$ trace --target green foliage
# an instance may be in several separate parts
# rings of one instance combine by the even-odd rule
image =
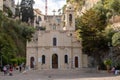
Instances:
[[[26,58],[22,57],[19,57],[17,58],[18,64],[19,65],[26,62]]]
[[[20,6],[21,7],[22,19],[23,22],[27,22],[28,23],[30,19],[31,24],[32,23],[34,19],[34,15],[33,8],[34,0],[22,0]]]
[[[111,9],[113,9],[113,10],[116,14],[120,14],[120,0],[113,0],[112,4],[111,5]]]
[[[100,0],[98,4],[94,6],[94,9],[98,12],[102,12],[100,13],[106,15],[107,19],[106,22],[107,20],[107,24],[109,24],[109,20],[116,15],[120,15],[120,0]],[[113,37],[108,36],[111,38]],[[111,41],[111,40],[110,39],[110,41]]]
[[[77,31],[79,34],[78,36],[81,38],[82,42],[83,49],[83,53],[85,53],[89,55],[94,57],[96,60],[100,62],[100,58],[102,60],[101,56],[107,55],[104,53],[108,53],[109,48],[108,47],[107,43],[110,42],[112,42],[112,37],[116,31],[115,32],[112,28],[108,28],[107,25],[110,26],[108,25],[109,23],[109,19],[111,19],[111,17],[117,14],[118,16],[120,13],[120,0],[100,0],[94,7],[88,10],[84,13],[83,14],[81,17],[77,17],[76,20],[76,27]],[[114,38],[113,41],[114,44],[119,44],[119,39],[114,37],[116,37],[116,34],[113,38]],[[75,0],[68,0],[71,1],[75,2]],[[82,5],[78,5],[79,7]],[[119,35],[118,33],[117,36]]]
[[[112,16],[116,15],[119,15],[120,13],[120,0],[102,0],[95,6],[96,10],[101,11],[105,11],[107,17],[109,20]]]
[[[15,62],[15,60],[14,59],[18,56],[25,57],[26,49],[26,42],[27,40],[30,41],[32,36],[32,33],[33,35],[35,29],[31,26],[29,26],[26,24],[24,24],[19,21],[15,21],[11,19],[8,19],[8,18],[4,16],[2,12],[0,12],[0,25],[1,23],[0,28],[0,57],[2,54],[3,58],[3,63],[6,64],[12,61],[14,64]]]
[[[105,35],[108,42],[112,42],[112,36],[115,35],[113,34],[117,32],[112,28],[113,27],[109,25],[105,28],[104,32],[105,34],[103,35]]]
[[[107,24],[108,26],[108,21],[111,17],[113,15],[110,8],[109,8],[111,4],[110,1],[104,0],[106,2],[99,2],[98,5],[97,5],[92,8],[88,10],[84,13],[83,14],[81,17],[76,19],[76,27],[77,31],[79,28],[80,33],[79,31],[80,35],[79,34],[80,38],[82,38],[83,53],[85,53],[93,57],[94,57],[94,58],[98,64],[102,62],[103,58],[103,56],[104,56],[108,53],[109,47],[108,49],[108,44],[106,43],[111,42],[111,39],[112,35],[116,32],[110,29],[106,29]]]
[[[31,27],[25,26],[24,24],[24,27],[22,29],[22,35],[26,40],[30,41],[33,33],[34,33],[34,29]]]
[[[115,33],[112,37],[112,44],[113,46],[117,46],[120,47],[120,32]]]
[[[8,7],[4,5],[3,7],[3,11],[7,13],[8,17],[12,17],[13,14],[9,7]]]
[[[104,64],[107,65],[111,65],[112,63],[113,62],[109,59],[105,59],[107,60],[104,60]]]
[[[98,53],[99,50],[105,50],[106,44],[103,42],[106,42],[104,38],[105,38],[103,31],[105,29],[106,25],[106,16],[100,13],[95,11],[94,9],[91,9],[89,10],[85,13],[81,17],[76,19],[76,25],[77,29],[79,29],[80,36],[82,39],[83,52],[91,55],[94,53]],[[95,42],[97,43],[94,43]]]
[[[10,63],[13,64],[11,65],[18,64],[18,62],[16,58],[12,58],[14,59],[10,59]]]
[[[13,66],[15,64],[19,65],[23,63],[25,63],[25,58],[23,57],[20,57],[16,58],[10,59],[10,62]]]
[[[42,26],[43,27],[38,27],[37,30],[46,30],[46,27]]]

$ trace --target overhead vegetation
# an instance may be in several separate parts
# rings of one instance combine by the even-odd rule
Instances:
[[[3,11],[4,11],[6,16],[11,17],[13,16],[13,14],[9,7],[8,7],[4,5],[3,6]]]
[[[0,11],[0,57],[2,57],[3,65],[9,63],[9,64],[11,63],[15,63],[19,64],[23,61],[25,61],[26,51],[26,42],[31,40],[32,35],[35,31],[35,29],[31,26],[28,24],[32,24],[34,20],[34,16],[33,7],[34,1],[32,0],[22,0],[20,5],[17,5],[16,8],[15,17],[9,7],[6,7],[4,4],[3,11],[4,12]],[[19,20],[15,20],[11,19],[13,18],[14,16],[14,18],[19,17]]]
[[[19,58],[22,57],[24,58],[25,57],[26,41],[31,39],[32,35],[34,32],[34,28],[31,26],[29,26],[26,24],[16,20],[16,21],[6,17],[3,13],[4,12],[0,11],[0,56],[2,56],[3,60],[3,64],[5,64],[10,63],[13,59],[17,59],[19,56]]]
[[[34,19],[34,15],[33,8],[34,0],[22,0],[20,6],[20,10],[21,12],[19,13],[22,13],[22,21],[28,23],[28,22],[33,23]]]
[[[117,3],[120,3],[120,0],[100,0],[99,2],[90,9],[86,11],[83,15],[76,18],[76,29],[79,34],[79,38],[82,40],[83,52],[83,53],[88,54],[88,55],[93,57],[94,58],[96,63],[98,64],[102,64],[100,63],[104,61],[102,60],[107,57],[108,57],[109,53],[109,49],[108,42],[110,42],[112,44],[113,41],[113,46],[118,45],[119,45],[119,39],[120,37],[118,36],[119,34],[120,33],[114,30],[112,29],[114,28],[109,29],[106,27],[111,27],[111,23],[110,25],[109,20],[115,16],[116,15],[120,15],[120,5]],[[76,3],[77,4],[77,8],[79,8],[82,6],[78,3],[81,1],[86,2],[83,0],[67,0],[68,2],[72,2],[72,4]],[[117,36],[119,38],[114,38]],[[83,6],[85,5],[83,4],[82,4]],[[77,12],[79,11],[78,9]]]
[[[103,53],[104,51],[104,53],[107,52],[107,41],[104,34],[104,30],[107,24],[106,19],[107,19],[105,15],[100,13],[93,9],[89,9],[91,10],[86,11],[86,13],[85,13],[80,17],[76,19],[76,24],[77,30],[81,30],[79,31],[80,35],[80,36],[82,39],[83,53],[90,55],[88,56],[92,56],[98,61],[96,62],[101,61],[102,56],[104,55]]]
[[[120,47],[120,32],[116,32],[112,37],[112,42],[113,46],[117,46]]]

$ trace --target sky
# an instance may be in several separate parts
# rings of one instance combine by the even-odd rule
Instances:
[[[53,14],[53,10],[55,10],[57,15],[58,8],[59,9],[60,9],[66,4],[66,0],[47,0],[47,7],[48,5],[47,13],[48,15],[52,15]],[[45,14],[45,0],[33,0],[35,1],[34,8],[38,8],[41,12],[42,10],[42,14]],[[18,3],[18,0],[15,0],[15,4],[17,4]],[[19,0],[20,3],[21,0]]]

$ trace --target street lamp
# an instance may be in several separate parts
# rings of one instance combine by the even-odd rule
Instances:
[[[111,43],[109,42],[108,41],[109,52],[109,56],[111,60],[111,66],[113,66],[113,48]]]

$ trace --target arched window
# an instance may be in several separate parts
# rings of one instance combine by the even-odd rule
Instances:
[[[65,63],[68,63],[68,55],[65,55],[64,58],[65,59]]]
[[[35,60],[34,57],[31,57],[30,60],[30,68],[34,68],[35,64]]]
[[[57,44],[57,39],[55,38],[53,38],[53,46],[56,46]]]
[[[42,55],[42,64],[45,64],[45,55]]]
[[[42,19],[39,15],[38,17],[38,21],[42,21]]]
[[[71,26],[72,22],[72,14],[69,14],[69,23]]]
[[[69,14],[69,21],[72,22],[72,14]]]
[[[79,66],[78,61],[78,57],[76,55],[75,59],[75,63],[74,61],[75,65],[75,68],[78,68],[78,64]]]

